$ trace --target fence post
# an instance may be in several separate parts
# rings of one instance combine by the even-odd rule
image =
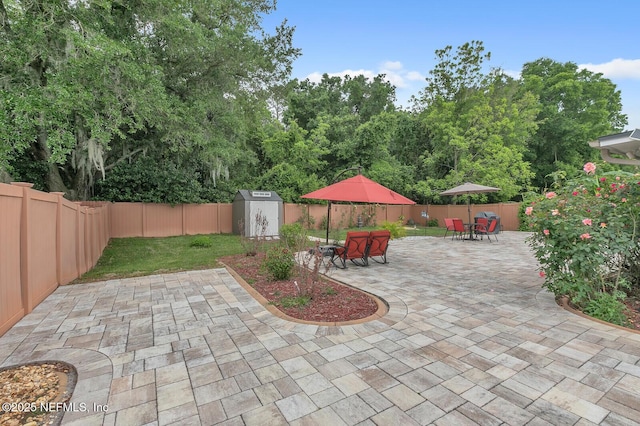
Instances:
[[[91,269],[92,255],[92,243],[91,245],[92,238],[90,228],[90,208],[87,206],[83,206],[85,215],[84,228],[84,238],[85,268],[87,272]]]
[[[145,207],[145,203],[142,203],[141,213],[142,215],[142,236],[145,237],[146,237],[146,233],[147,223]]]
[[[56,276],[57,284],[60,285],[62,281],[62,258],[61,254],[62,248],[62,235],[61,237],[62,229],[62,203],[64,192],[50,192],[58,196],[56,211]]]
[[[83,267],[81,264],[81,250],[84,250],[84,243],[81,239],[81,232],[80,227],[81,219],[81,211],[82,207],[77,203],[75,207],[76,209],[76,221],[75,225],[76,235],[76,267],[77,271],[76,274],[78,278],[85,272]]]
[[[186,235],[186,219],[185,208],[185,204],[182,204],[180,205],[181,209],[181,214],[182,224],[181,231],[181,235]]]
[[[31,312],[33,308],[30,302],[30,288],[29,265],[29,242],[30,238],[29,219],[30,189],[33,185],[32,183],[22,182],[11,182],[12,185],[23,187],[22,209],[20,229],[20,265],[22,302],[25,315]]]

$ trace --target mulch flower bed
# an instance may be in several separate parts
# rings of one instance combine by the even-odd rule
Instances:
[[[0,402],[2,406],[0,410],[0,424],[8,426],[29,425],[59,425],[64,414],[60,404],[67,404],[70,398],[77,378],[76,370],[69,364],[57,361],[32,363],[0,369]]]
[[[304,280],[295,270],[291,279],[276,281],[270,278],[268,273],[261,265],[264,258],[264,253],[259,253],[254,256],[248,256],[244,254],[224,257],[219,260],[232,269],[267,300],[285,314],[296,319],[317,322],[336,322],[351,321],[365,318],[375,314],[378,310],[378,305],[370,295],[348,286],[327,279],[321,276],[319,282],[312,286],[306,293],[311,298],[304,306],[289,306],[300,300],[300,296],[305,294]]]

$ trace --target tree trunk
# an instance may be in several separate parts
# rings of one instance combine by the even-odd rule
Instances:
[[[50,161],[51,155],[50,149],[47,145],[47,134],[45,130],[41,129],[34,148],[37,157],[41,160],[46,161],[48,169],[47,170],[47,174],[45,180],[46,189],[50,192],[68,192],[68,189],[64,183],[59,171],[58,164],[54,163]]]

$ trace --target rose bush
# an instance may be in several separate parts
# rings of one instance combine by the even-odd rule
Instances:
[[[568,296],[574,306],[610,322],[623,323],[625,305],[621,302],[630,294],[640,289],[640,247],[639,243],[640,185],[640,175],[620,171],[597,174],[597,166],[593,163],[586,163],[580,177],[568,181],[530,202],[525,209],[528,227],[534,234],[528,240],[540,265],[540,274],[545,280],[544,286],[558,296]]]

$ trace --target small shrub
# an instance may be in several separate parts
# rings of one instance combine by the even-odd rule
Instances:
[[[429,227],[438,227],[439,225],[438,219],[429,219],[428,221],[427,219],[426,226]]]
[[[575,178],[567,179],[559,175],[551,190],[530,199],[523,212],[527,229],[532,233],[528,240],[540,265],[540,275],[545,281],[543,285],[557,296],[568,296],[572,304],[587,313],[600,318],[609,317],[613,320],[622,320],[620,314],[625,293],[631,293],[639,281],[633,266],[640,264],[640,252],[638,248],[638,231],[640,227],[640,175],[621,171],[599,171],[595,163],[587,163]]]
[[[203,236],[198,236],[193,239],[190,243],[190,247],[201,248],[207,248],[212,247],[213,243],[210,237],[202,235]]]
[[[302,213],[302,216],[296,221],[299,223],[305,228],[310,229],[312,229],[315,224],[315,218],[311,215],[310,214],[308,209]]]
[[[628,319],[625,313],[628,309],[625,304],[620,301],[621,296],[624,299],[625,295],[618,296],[607,293],[598,293],[595,299],[592,299],[586,306],[583,312],[588,315],[601,320],[614,324],[622,326],[628,326]]]
[[[406,236],[407,232],[403,225],[402,221],[391,222],[385,221],[382,224],[382,228],[389,231],[391,235],[391,239],[401,238]]]
[[[321,279],[321,273],[324,272],[325,274],[331,269],[330,262],[325,263],[323,258],[324,254],[320,249],[320,243],[316,240],[315,247],[309,250],[300,252],[297,259],[300,267],[296,268],[295,273],[295,283],[297,294],[305,296],[311,296],[316,285]]]
[[[292,251],[281,245],[276,245],[271,247],[267,250],[263,265],[274,280],[285,280],[290,279],[295,262]]]
[[[305,232],[303,226],[299,223],[294,223],[292,224],[285,224],[280,227],[279,235],[281,240],[288,248],[292,250],[297,251],[302,249],[307,240]]]
[[[249,237],[245,235],[245,227],[246,225],[241,218],[238,223],[241,236],[240,240],[245,252],[246,256],[255,256],[262,248],[266,241],[266,234],[269,223],[268,219],[262,215],[261,211],[258,211],[255,216],[253,231],[252,233],[253,237]]]

